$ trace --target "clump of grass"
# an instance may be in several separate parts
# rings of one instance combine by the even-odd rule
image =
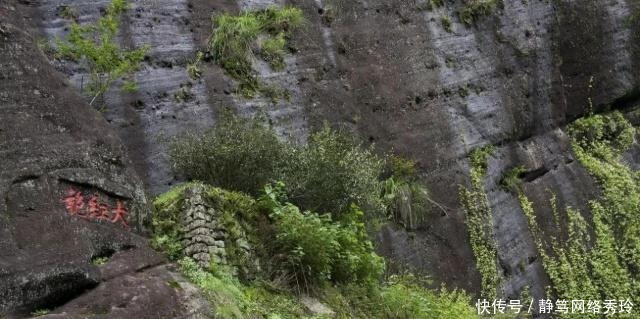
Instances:
[[[189,82],[181,84],[180,83],[180,87],[178,90],[174,95],[175,100],[180,103],[188,102],[194,99],[194,95],[191,91],[193,85]]]
[[[505,174],[500,183],[502,187],[508,191],[516,189],[519,189],[521,182],[521,178],[523,174],[527,171],[524,166],[520,165],[515,167],[511,169]]]
[[[64,5],[59,8],[60,10],[60,16],[65,19],[77,21],[78,15],[76,8],[71,6],[65,5]]]
[[[214,60],[233,78],[239,82],[238,91],[244,96],[248,98],[254,97],[256,93],[260,91],[260,82],[252,64],[252,59],[256,53],[276,70],[284,69],[284,49],[291,32],[300,27],[304,21],[301,9],[291,7],[279,8],[271,7],[264,10],[254,11],[248,11],[235,15],[226,13],[214,18],[215,28],[209,44]],[[260,37],[260,43],[256,43]]]
[[[109,260],[109,258],[107,257],[97,257],[93,259],[92,260],[92,264],[98,266],[106,264]]]
[[[281,33],[275,36],[267,38],[261,41],[259,51],[261,57],[275,70],[281,70],[285,68],[284,59],[284,55],[285,47],[287,42],[283,33]]]
[[[430,11],[436,8],[440,7],[444,5],[444,0],[427,0],[423,7],[425,9]]]
[[[203,57],[204,59],[204,54],[201,52],[197,52],[195,60],[187,64],[187,73],[191,79],[195,80],[199,79],[202,75],[201,64]]]
[[[291,93],[287,90],[274,85],[264,85],[260,88],[260,92],[271,101],[272,104],[276,104],[280,99],[283,99],[287,101],[290,101],[291,97]]]
[[[460,20],[466,24],[471,25],[481,17],[490,15],[492,13],[497,9],[502,6],[502,0],[469,0],[463,9],[459,13]]]
[[[31,316],[36,317],[44,316],[48,314],[49,314],[50,310],[46,309],[37,309],[31,313]]]
[[[451,33],[453,32],[452,27],[452,23],[451,19],[448,15],[445,15],[441,16],[441,23],[445,31]]]

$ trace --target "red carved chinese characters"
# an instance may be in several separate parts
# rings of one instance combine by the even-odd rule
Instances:
[[[88,213],[89,213],[88,217],[91,218],[99,218],[100,216],[100,212],[98,200],[98,196],[95,194],[89,199],[88,204]]]
[[[117,207],[112,211],[115,215],[113,219],[110,222],[115,223],[120,220],[125,227],[129,227],[124,218],[127,212],[126,208],[124,206],[121,201],[117,200]]]
[[[66,197],[62,200],[65,204],[67,211],[70,215],[77,215],[84,206],[84,198],[81,192],[77,191],[73,188],[70,188]]]
[[[71,187],[62,201],[65,205],[67,211],[70,215],[85,218],[99,220],[109,221],[112,223],[119,223],[128,228],[129,226],[126,221],[126,216],[128,211],[124,203],[119,200],[117,201],[116,208],[112,209],[106,204],[100,202],[98,194],[91,195],[85,206],[85,200],[82,192],[78,191]]]

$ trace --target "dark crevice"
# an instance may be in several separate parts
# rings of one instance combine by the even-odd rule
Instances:
[[[55,276],[48,277],[43,281],[32,281],[28,283],[21,290],[26,293],[31,293],[39,291],[48,292],[38,299],[18,310],[16,314],[21,315],[28,316],[35,311],[43,309],[50,310],[60,307],[88,291],[95,288],[100,283],[81,271],[73,271],[75,272],[62,273]]]
[[[79,182],[62,177],[60,177],[57,179],[65,183],[92,190],[93,191],[98,191],[114,199],[118,200],[128,201],[133,199],[123,194],[116,193],[115,191],[111,191],[95,185],[90,183]]]
[[[619,110],[623,111],[636,106],[640,105],[640,87],[635,87],[627,92],[626,94],[616,99],[611,103],[610,108],[612,110]]]
[[[533,181],[543,176],[549,172],[550,171],[547,167],[543,166],[534,170],[523,173],[521,177],[523,181],[528,183]]]
[[[36,180],[40,178],[40,176],[34,175],[26,175],[15,178],[12,182],[12,185],[20,184],[21,183],[32,180]]]
[[[109,247],[102,247],[101,249],[96,252],[91,256],[91,260],[92,262],[98,259],[103,258],[111,258],[116,252],[116,250]]]

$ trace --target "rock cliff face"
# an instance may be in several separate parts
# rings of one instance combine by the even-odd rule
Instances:
[[[0,165],[0,316],[21,317],[38,309],[53,309],[64,304],[52,317],[77,318],[97,317],[120,318],[158,318],[157,314],[175,313],[179,318],[202,310],[181,301],[189,293],[177,292],[166,284],[167,280],[182,280],[165,266],[163,257],[148,247],[146,239],[133,232],[144,233],[150,210],[142,183],[133,170],[124,148],[112,127],[77,94],[51,66],[36,44],[36,39],[22,17],[30,12],[15,0],[0,4],[0,139],[2,159]],[[196,295],[188,297],[197,303]],[[159,313],[148,312],[155,308]]]
[[[447,209],[434,211],[413,235],[389,225],[377,236],[381,253],[453,286],[479,291],[480,280],[468,239],[464,214],[458,196],[459,185],[468,185],[468,152],[482,145],[496,145],[496,151],[490,159],[485,186],[493,216],[503,287],[506,296],[517,297],[524,286],[531,286],[534,297],[541,298],[548,283],[516,197],[499,186],[500,179],[513,167],[524,165],[524,191],[533,202],[540,219],[552,216],[548,203],[550,191],[556,194],[560,205],[586,209],[587,200],[598,196],[598,186],[572,155],[564,126],[591,111],[598,112],[611,108],[629,110],[638,103],[640,75],[639,27],[628,21],[640,11],[640,4],[632,0],[597,1],[577,0],[545,1],[504,1],[504,6],[468,27],[457,18],[465,1],[453,0],[429,11],[423,0],[294,0],[288,1],[132,0],[121,36],[122,43],[133,47],[148,43],[152,49],[142,69],[135,75],[140,87],[136,93],[110,92],[105,98],[107,124],[99,121],[77,97],[53,101],[52,91],[70,91],[59,81],[42,75],[25,77],[28,72],[52,73],[46,64],[18,70],[6,62],[2,66],[2,108],[8,107],[0,141],[27,143],[19,148],[7,144],[10,150],[27,149],[35,151],[2,168],[4,205],[16,211],[39,209],[41,200],[25,201],[12,199],[52,185],[43,176],[59,184],[97,187],[106,195],[128,201],[141,194],[126,167],[124,155],[107,132],[116,131],[124,143],[137,172],[152,195],[160,193],[177,181],[167,162],[162,139],[189,129],[199,130],[215,124],[216,113],[227,105],[246,115],[265,110],[282,135],[303,141],[310,130],[326,121],[348,129],[380,148],[416,160],[434,200]],[[205,48],[211,29],[210,14],[288,4],[302,8],[309,23],[296,35],[283,72],[275,72],[258,63],[256,67],[263,79],[287,88],[293,97],[273,104],[265,97],[248,100],[230,93],[234,84],[217,65],[206,64],[202,80],[192,81],[184,69],[197,50]],[[29,26],[48,39],[63,34],[70,22],[59,15],[61,5],[76,6],[80,22],[96,19],[107,1],[45,0],[14,3],[28,17]],[[0,6],[4,54],[18,64],[13,48],[24,33],[8,28],[5,21],[15,14]],[[83,69],[74,64],[56,65],[77,89],[83,86]],[[53,137],[27,138],[18,134],[29,128],[68,140],[57,148]],[[18,173],[16,165],[29,166],[36,152],[48,166]],[[184,86],[193,94],[189,101],[177,102],[174,96]],[[78,116],[77,127],[68,127],[62,114]],[[626,156],[634,168],[639,164],[637,149]],[[61,110],[40,111],[42,104],[65,106]],[[46,159],[53,153],[77,154],[60,156],[59,164]],[[40,81],[52,87],[49,91],[26,80]],[[443,27],[443,17],[451,17],[451,31]],[[65,188],[59,185],[51,194],[61,197]],[[49,196],[44,208],[59,204]],[[73,174],[63,170],[69,167],[83,167]],[[24,54],[36,54],[33,46]],[[84,139],[88,134],[101,138]],[[121,188],[111,188],[109,181]]]

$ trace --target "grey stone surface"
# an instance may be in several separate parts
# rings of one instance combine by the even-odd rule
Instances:
[[[115,131],[99,113],[91,108],[49,63],[36,44],[37,37],[29,18],[36,16],[32,2],[8,0],[0,2],[0,290],[0,318],[23,318],[36,309],[48,309],[55,313],[52,318],[134,318],[189,317],[178,307],[180,300],[175,292],[157,289],[166,283],[159,279],[170,275],[162,266],[147,272],[143,270],[164,263],[165,258],[149,248],[147,240],[139,234],[145,234],[150,211],[143,185],[133,169],[124,147]],[[123,221],[103,220],[71,214],[63,201],[71,188],[84,192],[84,209],[88,208],[88,197],[96,193],[102,203],[114,207],[119,203],[129,209]],[[85,308],[75,305],[97,306],[95,315],[85,313]],[[106,264],[99,266],[94,261],[99,258],[107,258]]]
[[[460,185],[468,184],[468,153],[476,147],[489,144],[498,146],[491,160],[486,186],[493,211],[505,294],[513,297],[526,285],[539,297],[548,281],[542,269],[516,198],[498,186],[503,173],[520,164],[527,168],[524,190],[532,200],[541,219],[550,214],[547,188],[556,193],[560,204],[583,208],[587,200],[599,194],[594,182],[573,158],[563,126],[591,111],[588,101],[593,100],[593,111],[601,112],[609,105],[623,109],[638,103],[621,97],[638,90],[640,52],[637,27],[624,24],[640,7],[636,0],[503,1],[505,7],[467,27],[456,16],[465,1],[450,1],[432,11],[424,10],[424,0],[292,0],[285,3],[302,7],[309,22],[293,39],[297,53],[287,56],[287,69],[276,74],[260,63],[256,68],[266,81],[281,85],[292,92],[292,102],[271,105],[263,99],[245,100],[229,93],[234,83],[215,65],[206,64],[202,81],[193,82],[194,100],[182,105],[172,100],[172,92],[187,80],[183,68],[195,49],[204,47],[211,31],[210,14],[286,4],[280,1],[138,0],[129,14],[121,40],[127,44],[149,43],[155,46],[149,60],[137,76],[141,83],[139,92],[132,96],[113,91],[107,97],[107,118],[125,142],[138,171],[154,194],[167,189],[177,179],[171,174],[162,143],[156,143],[159,136],[172,136],[186,129],[203,129],[215,124],[215,112],[226,105],[248,116],[265,109],[282,135],[301,140],[325,121],[353,132],[365,141],[373,142],[380,151],[391,151],[417,161],[434,200],[446,209],[434,211],[412,234],[389,225],[378,234],[379,249],[399,264],[410,266],[433,277],[435,286],[442,282],[479,292],[479,281],[457,194]],[[33,1],[40,13],[33,15],[49,36],[63,33],[67,23],[54,15],[62,0]],[[70,0],[64,3],[82,7],[81,21],[95,20],[98,12],[93,3]],[[62,65],[75,86],[83,71],[72,65]],[[453,33],[442,29],[441,16],[451,16]],[[637,167],[639,151],[635,150],[627,156],[632,166]],[[334,8],[334,17],[327,23],[327,8]],[[143,108],[130,107],[137,100],[142,101]],[[203,220],[192,230],[207,224]]]

